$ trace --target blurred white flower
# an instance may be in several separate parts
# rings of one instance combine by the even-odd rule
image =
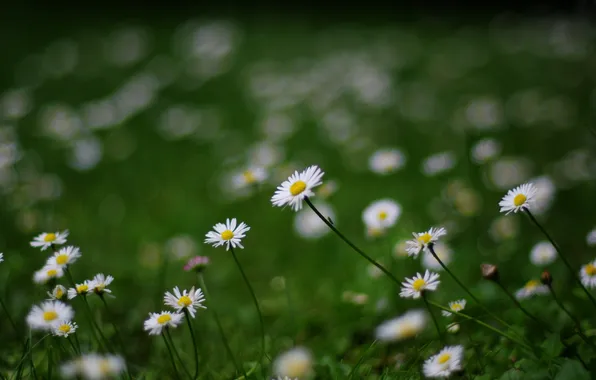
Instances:
[[[456,162],[456,155],[452,152],[441,152],[428,157],[423,161],[422,168],[423,173],[428,176],[433,176],[449,170],[455,166]]]
[[[332,230],[325,224],[315,212],[309,208],[301,210],[297,213],[294,219],[294,229],[298,235],[306,239],[317,239],[327,234]],[[317,202],[313,204],[326,218],[330,218],[333,224],[337,223],[334,211],[331,206],[325,203]]]
[[[501,152],[502,148],[501,144],[496,140],[491,138],[487,138],[478,141],[472,148],[471,155],[475,163],[480,164],[484,163],[493,159],[498,156]]]
[[[580,276],[582,284],[587,288],[596,288],[596,260],[595,260],[583,266],[580,271]]]
[[[428,317],[426,311],[417,309],[415,310],[411,310],[396,318],[384,322],[376,328],[375,333],[376,339],[386,342],[393,342],[415,337],[417,335],[423,331],[427,325]]]
[[[553,263],[556,259],[557,254],[554,246],[550,242],[546,241],[542,241],[533,246],[530,255],[530,259],[531,263],[537,266],[545,266]]]
[[[530,280],[525,284],[523,288],[519,289],[515,294],[515,297],[520,300],[525,299],[531,297],[535,295],[541,295],[548,294],[549,290],[548,286],[542,284],[537,280]]]
[[[29,244],[33,247],[41,247],[42,251],[54,245],[60,245],[66,243],[66,238],[70,232],[67,230],[65,230],[61,232],[49,233],[43,233],[34,238],[34,240]]]
[[[405,163],[405,157],[403,153],[398,149],[392,148],[394,149],[380,149],[376,151],[370,156],[369,161],[369,169],[374,173],[383,175],[390,174],[396,171],[402,167]]]
[[[32,330],[41,330],[50,331],[64,321],[72,320],[74,313],[73,309],[71,307],[60,301],[45,301],[40,305],[34,305],[27,316],[27,323]]]
[[[61,300],[67,294],[67,290],[64,286],[60,285],[56,285],[52,290],[51,293],[49,290],[47,293],[50,298],[49,300]]]
[[[313,359],[310,351],[303,347],[295,347],[279,355],[273,362],[273,371],[276,376],[284,376],[301,378],[305,378],[311,375],[313,371]]]
[[[497,242],[513,238],[518,235],[519,229],[519,221],[515,218],[503,215],[496,218],[492,223],[489,229],[489,232],[493,240]]]
[[[463,346],[459,345],[455,346],[446,346],[437,354],[427,359],[423,365],[423,373],[425,377],[432,378],[446,378],[461,370],[464,352]]]
[[[595,228],[588,232],[587,236],[586,237],[586,242],[588,246],[596,246],[596,226]]]
[[[377,231],[381,233],[389,228],[394,226],[401,214],[401,207],[398,203],[391,199],[383,199],[372,202],[363,212],[362,219],[368,231]]]
[[[68,246],[62,248],[58,251],[53,254],[55,255],[50,256],[47,261],[47,265],[51,265],[56,266],[65,267],[73,263],[81,257],[80,248],[73,246]]]
[[[532,211],[534,215],[541,215],[549,210],[555,197],[556,190],[557,190],[555,185],[551,178],[547,176],[541,176],[528,181],[533,184],[536,190],[536,193],[534,199],[534,203],[532,207]]]
[[[35,272],[33,277],[33,281],[38,284],[44,284],[53,279],[60,278],[64,275],[64,271],[63,267],[55,265],[45,265],[43,268]]]
[[[442,242],[438,242],[433,245],[433,249],[437,256],[446,267],[452,260],[453,252],[450,247],[446,244]],[[422,266],[427,269],[435,271],[441,271],[444,269],[429,250],[424,250],[422,258]]]
[[[450,309],[455,312],[459,312],[465,309],[466,304],[466,300],[464,299],[460,299],[462,300],[452,301],[454,302],[449,302],[449,309]],[[443,310],[442,315],[446,317],[450,317],[453,313]]]
[[[103,356],[95,353],[85,354],[75,359],[62,364],[60,369],[61,375],[67,378],[77,377],[86,380],[99,380],[113,378],[124,372],[126,368],[124,359],[121,356],[109,354]]]
[[[507,189],[526,181],[529,176],[530,170],[530,164],[528,160],[524,158],[503,157],[493,162],[489,168],[489,178],[495,186],[501,190]]]

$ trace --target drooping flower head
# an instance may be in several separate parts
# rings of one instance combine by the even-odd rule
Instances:
[[[416,257],[424,248],[424,250],[428,249],[429,245],[433,244],[439,240],[439,238],[447,234],[446,228],[439,228],[431,227],[428,231],[419,233],[413,233],[413,239],[407,241],[406,246],[406,250],[410,256]]]
[[[513,189],[508,191],[508,192],[499,203],[500,208],[501,206],[500,212],[504,212],[508,214],[512,212],[516,213],[521,210],[525,209],[529,209],[532,207],[537,191],[533,184],[529,183],[518,186]]]
[[[237,221],[234,217],[233,219],[226,219],[226,223],[217,223],[213,228],[214,231],[209,231],[206,235],[205,243],[211,244],[215,247],[225,245],[227,250],[237,247],[244,248],[241,243],[241,240],[245,237],[245,233],[251,228],[243,222],[237,225]]]
[[[295,211],[302,209],[302,202],[305,197],[313,197],[314,195],[313,188],[322,184],[322,178],[324,174],[318,166],[313,165],[301,172],[296,171],[285,181],[278,187],[271,199],[274,206],[282,207],[288,205]]]
[[[66,238],[70,232],[67,230],[61,232],[49,233],[43,233],[34,238],[30,245],[33,247],[40,247],[42,251],[54,245],[60,245],[66,243]]]

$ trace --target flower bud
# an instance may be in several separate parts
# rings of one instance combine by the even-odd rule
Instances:
[[[499,277],[499,272],[497,266],[492,264],[481,264],[481,269],[482,275],[485,279],[493,281],[499,281],[500,275]]]
[[[540,279],[542,284],[549,286],[551,285],[553,280],[552,277],[551,273],[549,271],[545,270],[541,275]]]

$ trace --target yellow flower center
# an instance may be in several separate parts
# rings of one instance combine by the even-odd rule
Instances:
[[[67,263],[68,261],[68,255],[63,254],[56,256],[56,263],[60,265],[63,265]]]
[[[290,186],[290,189],[289,189],[292,196],[295,196],[303,192],[306,188],[306,183],[303,181],[299,180]]]
[[[306,375],[309,369],[309,360],[290,360],[285,369],[286,375],[292,378],[299,377]]]
[[[107,359],[102,359],[100,362],[99,366],[100,368],[100,373],[103,375],[107,375],[111,372],[111,368],[110,363]]]
[[[427,244],[431,241],[432,237],[428,232],[418,236],[417,240],[421,243],[426,244]]]
[[[531,280],[526,283],[525,288],[529,290],[536,288],[539,284],[540,283],[536,280]]]
[[[439,364],[444,364],[450,360],[451,356],[449,353],[444,353],[439,356],[438,361]]]
[[[64,333],[66,333],[70,332],[71,329],[69,325],[67,324],[63,324],[59,326],[59,330]]]
[[[378,237],[383,235],[384,231],[383,229],[377,228],[371,227],[373,228],[369,228],[368,231],[369,235],[373,237]]]
[[[399,326],[400,332],[402,337],[407,338],[413,337],[417,334],[418,330],[414,324],[410,323],[404,323],[403,325]]]
[[[57,299],[61,299],[63,297],[64,293],[62,289],[63,288],[57,288],[55,292],[55,298]]]
[[[47,233],[44,238],[44,241],[47,242],[51,242],[55,241],[56,237],[57,236],[53,233]]]
[[[99,283],[101,284],[97,284],[94,288],[94,291],[97,292],[103,292],[105,289],[105,284],[103,283]]]
[[[527,198],[524,194],[518,194],[514,197],[513,202],[516,207],[518,207],[522,205],[526,202]]]
[[[596,266],[595,266],[592,264],[587,264],[585,267],[585,271],[587,275],[592,276],[596,275]]]
[[[234,233],[230,230],[226,230],[221,233],[221,238],[224,240],[230,240],[234,237]]]
[[[256,182],[256,178],[252,171],[248,170],[243,173],[244,180],[245,178],[246,183],[251,184],[255,182]]]
[[[88,285],[84,284],[83,284],[76,286],[77,293],[84,293],[88,291]]]
[[[462,310],[463,310],[463,307],[460,303],[456,303],[451,305],[451,310],[458,312]]]
[[[163,314],[157,318],[157,322],[162,325],[170,321],[171,320],[171,316],[168,314]]]
[[[386,219],[388,215],[387,216],[387,212],[383,211],[382,211],[378,213],[378,217],[380,220],[384,220]]]
[[[47,311],[43,313],[43,319],[47,322],[49,322],[54,320],[58,318],[58,314],[54,311]]]
[[[189,296],[184,295],[183,296],[179,298],[178,302],[177,302],[179,306],[189,307],[192,303],[192,301]]]
[[[416,291],[421,291],[422,289],[426,284],[425,280],[421,278],[417,279],[412,283],[412,288]]]
[[[58,275],[57,270],[53,269],[51,269],[47,271],[48,278],[49,277],[54,277]]]

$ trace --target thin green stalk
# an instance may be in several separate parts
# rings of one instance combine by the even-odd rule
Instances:
[[[79,355],[81,354],[81,350],[80,343],[78,339],[78,335],[76,332],[72,335],[74,335],[74,337],[76,345]]]
[[[67,336],[66,338],[70,345],[73,350],[74,355],[80,355],[80,351],[77,348],[73,342],[70,338],[70,336]]]
[[[468,339],[470,343],[474,349],[475,354],[477,358],[477,363],[480,370],[480,373],[483,374],[485,373],[485,365],[483,359],[482,361],[482,356],[480,351],[478,347],[478,343],[477,343],[472,339],[471,335],[468,335]]]
[[[554,291],[551,285],[547,285],[553,298],[559,307],[565,312],[575,325],[579,335],[582,339],[594,349],[596,349],[596,345],[586,336],[581,327],[580,321],[567,309],[559,299]]]
[[[9,322],[17,335],[19,334],[19,332],[16,324],[12,318],[8,310],[8,309],[3,300],[1,296],[0,299],[0,305],[2,308]]]
[[[422,291],[422,297],[424,301],[426,307],[433,321],[438,334],[439,340],[440,340],[444,343],[445,343],[445,339],[443,333],[435,316],[430,306],[429,301],[428,301],[426,292]]]
[[[47,375],[48,379],[52,379],[53,363],[53,355],[51,343],[51,339],[46,341],[47,358],[48,362],[47,363]]]
[[[264,368],[263,363],[263,358],[265,355],[265,330],[264,326],[263,317],[259,305],[258,300],[250,283],[238,259],[232,246],[230,245],[229,247],[235,262],[240,271],[242,276],[245,283],[248,288],[251,295],[259,317],[260,326],[261,334],[261,355],[259,361],[261,368],[262,376],[266,377]]]
[[[243,367],[239,365],[231,349],[215,308],[214,307],[212,302],[209,302],[209,309],[214,318],[222,339],[223,343],[228,355],[232,361],[238,373],[243,373],[245,377],[247,377]],[[207,288],[206,284],[204,280],[203,274],[199,272],[198,277],[201,288],[205,294],[206,300],[211,301],[212,299]]]
[[[33,368],[34,368],[32,357],[32,353],[33,349],[48,337],[51,335],[49,334],[48,334],[44,336],[37,342],[32,346],[31,345],[31,332],[29,329],[29,335],[26,341],[25,349],[26,351],[23,355],[19,362],[18,364],[17,362],[17,368],[21,368],[27,358],[31,359],[30,363]],[[21,372],[23,372],[18,369],[17,370],[17,375]]]
[[[348,376],[348,380],[352,379],[353,376],[356,372],[361,364],[364,360],[367,355],[377,343],[377,340],[374,340],[365,351],[359,359],[358,361],[349,373]]]
[[[176,378],[180,380],[180,376],[177,369],[174,357],[172,353],[171,349],[169,345],[166,337],[164,333],[162,331],[162,337],[167,348],[174,372]]]
[[[99,296],[103,303],[109,318],[114,329],[125,360],[125,364],[128,378],[132,380],[132,376],[130,372],[129,365],[127,357],[128,357],[126,350],[126,346],[125,346],[119,330],[114,320],[113,315],[110,308],[105,299],[104,295],[100,293]]]
[[[582,283],[576,272],[572,267],[565,257],[562,253],[560,248],[558,245],[549,234],[542,225],[541,225],[530,211],[530,210],[524,207],[523,210],[528,216],[531,220],[540,230],[554,247],[559,257],[564,264],[572,275],[575,280],[579,285],[591,301],[596,308],[596,299],[592,295],[586,288]]]
[[[94,335],[97,341],[100,346],[104,346],[108,351],[115,352],[109,343],[109,342],[103,334],[101,329],[95,320],[91,309],[89,305],[85,294],[81,294],[81,297],[85,306],[86,311],[94,329],[96,330],[99,335],[100,336]]]
[[[31,376],[31,373],[36,380],[37,380],[37,374],[35,369],[35,365],[33,359],[33,353],[32,355],[33,348],[37,345],[36,343],[29,351],[30,367],[31,367],[30,374]],[[32,334],[31,329],[29,329],[29,339],[31,342],[32,338],[31,339]],[[42,341],[40,340],[38,343],[39,343]]]
[[[165,332],[171,346],[174,355],[180,363],[182,367],[182,368],[189,378],[192,378],[192,376],[186,367],[185,363],[182,360],[176,348],[168,328],[166,328]]]
[[[527,311],[520,303],[511,292],[509,292],[506,288],[501,282],[501,281],[497,279],[498,280],[494,280],[499,286],[503,291],[520,310],[529,318],[541,326],[547,331],[552,333],[552,331],[546,323],[540,320],[536,317]]]
[[[30,339],[28,336],[24,344],[23,348],[23,352],[20,360],[17,366],[16,374],[16,378],[19,379],[22,377],[22,373],[24,360],[28,354],[29,351]]]
[[[197,346],[196,339],[190,318],[189,311],[185,308],[184,307],[184,312],[187,323],[189,327],[190,332],[193,345],[194,354],[195,368],[193,380],[198,378],[199,368],[198,348]]]
[[[364,258],[379,269],[395,283],[401,287],[401,283],[393,274],[359,248],[348,239],[326,218],[320,212],[312,203],[308,197],[305,197],[304,200],[309,206],[326,225],[339,237],[354,250]]]

